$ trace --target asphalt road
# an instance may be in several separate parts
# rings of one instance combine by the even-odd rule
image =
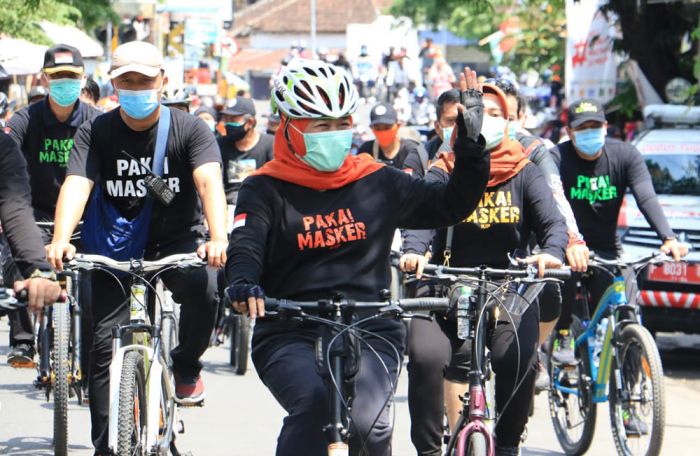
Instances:
[[[186,409],[181,412],[186,432],[178,437],[178,447],[197,456],[220,455],[253,456],[274,454],[276,438],[284,413],[259,380],[254,371],[250,371],[244,376],[235,376],[227,363],[227,351],[225,347],[214,347],[204,355],[204,379],[207,389],[207,399],[203,408]],[[700,336],[661,335],[659,340],[666,373],[665,379],[667,398],[666,431],[662,455],[682,456],[700,455]],[[36,391],[31,384],[35,374],[32,369],[12,369],[4,363],[7,347],[2,347],[0,354],[0,454],[41,456],[54,454],[51,448],[52,422],[52,404],[45,402],[42,392]],[[528,435],[522,454],[542,456],[563,454],[555,437],[547,410],[546,395],[537,396],[535,414],[528,425]],[[88,408],[72,402],[69,411],[71,455],[91,456],[90,425]],[[403,375],[396,399],[396,419],[394,437],[394,455],[407,456],[415,454],[409,438],[409,421],[406,393],[407,381]],[[601,405],[595,439],[589,455],[612,455],[614,451],[606,405]],[[6,341],[8,336],[6,318],[0,321],[0,341]]]

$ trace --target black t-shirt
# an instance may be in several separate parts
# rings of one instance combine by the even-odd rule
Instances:
[[[20,148],[27,162],[32,192],[32,203],[39,218],[53,220],[60,188],[65,178],[69,155],[73,145],[73,138],[79,126],[86,121],[100,114],[98,110],[80,101],[76,102],[71,116],[64,122],[59,122],[52,111],[47,97],[36,103],[26,107],[14,114],[8,124],[9,134]]]
[[[562,215],[557,211],[551,191],[543,176],[536,165],[529,163],[513,178],[492,188],[487,188],[482,197],[476,210],[454,228],[450,265],[457,267],[474,267],[487,264],[492,267],[506,267],[508,263],[507,255],[519,250],[526,251],[531,232],[535,234],[542,251],[562,260],[568,241],[567,229]],[[433,238],[433,253],[432,262],[442,265],[446,240],[446,229],[441,229],[436,233],[425,230],[421,231],[409,230],[405,232],[404,251],[424,254],[428,249]],[[433,166],[426,176],[426,182],[445,182],[450,178],[445,171]]]
[[[274,136],[267,134],[261,134],[258,142],[250,149],[246,151],[240,151],[236,146],[235,142],[225,137],[218,138],[218,143],[220,150],[223,164],[224,182],[224,187],[228,204],[235,205],[239,188],[242,180],[269,161],[273,159],[273,150]]]
[[[377,147],[377,155],[374,154],[374,148],[375,140],[368,141],[362,144],[358,150],[358,153],[366,153],[375,157],[376,160],[387,165],[408,173],[418,177],[423,177],[425,172],[420,150],[422,146],[414,141],[405,138],[401,138],[398,153],[391,159],[387,158],[382,151],[381,147]]]
[[[588,246],[593,250],[611,253],[622,250],[617,234],[617,222],[621,206],[626,190],[630,188],[637,202],[638,206],[653,229],[663,237],[671,237],[673,233],[664,215],[653,188],[651,178],[642,156],[634,146],[606,137],[602,155],[593,162],[579,158],[570,140],[551,150],[559,169],[565,193],[573,211],[579,228]]]
[[[102,186],[103,192],[125,217],[134,218],[142,208],[146,194],[144,179],[147,173],[140,164],[130,159],[122,150],[151,168],[155,149],[158,123],[144,131],[134,131],[125,124],[119,113],[119,108],[83,124],[76,134],[74,148],[71,154],[67,174],[86,177]],[[207,163],[221,163],[219,151],[213,134],[203,120],[177,109],[171,109],[171,120],[166,150],[163,179],[176,196],[168,207],[155,202],[149,238],[149,250],[154,244],[163,245],[175,240],[190,238],[199,234],[202,217],[202,211],[192,174],[195,169]]]
[[[389,255],[396,228],[426,229],[452,224],[473,210],[485,187],[489,165],[489,155],[480,144],[469,142],[464,151],[458,153],[454,171],[448,183],[426,182],[387,166],[339,189],[318,191],[266,176],[252,176],[242,184],[236,209],[236,222],[230,244],[226,271],[230,284],[260,284],[270,297],[308,300],[331,297],[334,291],[358,300],[378,300],[380,290],[388,288],[390,280]]]

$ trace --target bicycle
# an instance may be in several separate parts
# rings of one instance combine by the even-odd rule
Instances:
[[[569,269],[554,269],[546,270],[543,278],[537,278],[537,270],[531,266],[515,269],[495,269],[484,266],[471,268],[450,267],[438,265],[425,265],[423,277],[443,285],[456,288],[458,293],[456,305],[457,335],[462,340],[471,339],[471,354],[468,390],[461,398],[464,407],[448,441],[445,456],[492,456],[496,453],[493,433],[499,418],[496,414],[494,379],[490,364],[490,355],[486,346],[488,328],[498,319],[496,313],[500,307],[510,315],[522,315],[539,293],[543,283],[568,279],[571,273]],[[521,299],[505,299],[513,293],[524,293]],[[501,409],[506,410],[511,399]],[[512,262],[514,268],[520,265],[516,262]],[[520,384],[516,378],[516,391]]]
[[[316,350],[317,362],[327,367],[329,372],[328,384],[330,401],[328,424],[323,427],[328,443],[328,456],[349,456],[348,440],[353,432],[351,410],[353,383],[346,375],[346,366],[353,356],[359,357],[360,353],[349,349],[345,336],[356,338],[362,343],[366,343],[361,334],[370,334],[381,339],[380,335],[366,331],[357,326],[373,318],[402,318],[425,317],[424,315],[413,315],[409,312],[424,310],[447,310],[449,303],[446,298],[429,298],[390,300],[375,302],[360,302],[344,299],[333,299],[305,302],[282,299],[265,298],[266,318],[273,318],[297,321],[311,321],[320,323],[331,329],[330,336],[321,338],[321,346]],[[354,320],[360,310],[365,311],[375,310],[374,314],[366,319]],[[398,361],[396,369],[401,370],[401,354],[394,349]],[[388,397],[385,406],[391,401],[397,385],[392,383],[392,395]],[[367,436],[359,436],[363,446]],[[389,341],[384,340],[389,346],[394,347]],[[363,447],[364,455],[369,453]],[[387,369],[386,374],[391,375]]]
[[[176,268],[183,269],[207,265],[195,253],[171,255],[156,261],[133,260],[129,261],[116,261],[104,256],[79,254],[64,266],[70,270],[102,270],[117,278],[112,271],[128,274],[131,278],[129,294],[126,300],[130,308],[130,324],[116,326],[112,329],[113,345],[113,357],[110,367],[109,444],[110,451],[119,456],[130,456],[137,454],[178,455],[174,437],[178,407],[175,397],[174,377],[171,370],[170,353],[177,336],[177,320],[173,307],[167,304],[173,300],[165,299],[144,275],[152,272],[151,282],[167,270]],[[149,307],[149,290],[154,293],[157,305]],[[182,423],[178,421],[180,433],[184,431]]]
[[[559,443],[568,455],[581,455],[589,449],[594,435],[598,403],[609,402],[611,422],[616,449],[619,455],[645,454],[650,456],[659,454],[662,445],[665,419],[665,403],[662,366],[657,347],[651,334],[642,325],[638,306],[627,301],[623,268],[633,268],[637,275],[649,265],[669,261],[667,257],[656,253],[628,262],[620,260],[607,260],[592,256],[588,267],[615,277],[604,293],[591,317],[588,292],[582,282],[578,282],[579,290],[573,320],[569,330],[574,339],[575,365],[559,365],[550,359],[549,365],[550,382],[549,401],[550,413]],[[632,436],[639,444],[645,435],[627,436],[624,423],[625,415],[640,418],[639,412],[652,413],[647,449],[641,453],[633,451]],[[552,353],[554,338],[550,339],[548,353]]]
[[[229,363],[232,367],[237,375],[243,375],[247,372],[248,364],[248,355],[250,340],[250,317],[236,313],[231,308],[225,307],[218,319],[214,332],[211,345],[219,346],[225,343],[225,339],[229,339]]]

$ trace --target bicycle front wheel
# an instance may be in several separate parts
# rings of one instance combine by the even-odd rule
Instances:
[[[71,364],[70,360],[69,347],[71,335],[70,330],[71,321],[69,305],[66,301],[53,304],[52,315],[53,337],[53,346],[52,357],[53,373],[55,378],[53,387],[54,403],[54,427],[53,434],[54,450],[56,455],[68,455],[68,407]]]
[[[250,320],[247,316],[241,315],[234,315],[230,326],[230,363],[237,375],[243,375],[247,372],[250,332]]]
[[[593,402],[593,386],[587,344],[583,342],[576,350],[577,366],[560,366],[551,361],[549,371],[551,384],[549,391],[549,408],[556,436],[562,448],[567,455],[580,455],[585,453],[591,444],[595,429],[597,410],[596,403]],[[553,337],[549,345],[549,354],[553,349]]]
[[[488,452],[488,445],[485,437],[483,433],[478,432],[474,432],[469,436],[467,452],[467,456],[487,456]]]
[[[125,456],[144,455],[146,451],[146,433],[147,415],[146,388],[144,365],[144,359],[141,353],[137,351],[130,351],[125,356],[120,378],[119,393],[118,438],[116,456]]]
[[[665,419],[665,394],[663,380],[663,370],[657,346],[648,330],[639,324],[630,324],[621,331],[618,346],[617,356],[614,361],[610,383],[609,402],[612,431],[618,454],[626,456],[655,456],[660,454],[663,438]]]

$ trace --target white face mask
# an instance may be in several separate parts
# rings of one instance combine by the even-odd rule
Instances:
[[[481,134],[484,138],[486,142],[486,149],[491,150],[500,144],[505,139],[506,120],[502,117],[495,117],[487,115],[484,115],[483,122],[481,130]]]

